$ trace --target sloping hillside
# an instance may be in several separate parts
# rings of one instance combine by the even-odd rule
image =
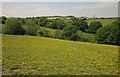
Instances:
[[[4,75],[10,75],[8,74],[19,75],[27,75],[32,74],[36,75],[55,74],[66,74],[89,75],[95,75],[95,74],[99,75],[101,74],[106,75],[106,74],[110,75],[114,75],[118,73],[118,47],[116,46],[108,45],[94,44],[82,42],[78,42],[63,40],[54,39],[41,37],[31,36],[25,36],[7,35],[3,35],[2,56],[3,54],[3,69],[2,71]]]

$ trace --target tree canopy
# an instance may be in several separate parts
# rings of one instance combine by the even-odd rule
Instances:
[[[71,25],[64,27],[63,31],[63,35],[65,39],[70,39],[72,40],[76,37],[74,37],[77,31],[76,27]]]
[[[85,30],[89,28],[88,27],[87,22],[81,19],[74,19],[72,25],[75,25],[73,26],[77,27],[77,29],[82,31],[85,32],[87,31]]]
[[[3,28],[3,33],[8,34],[21,35],[22,35],[26,32],[25,31],[22,27],[22,24],[21,23],[18,19],[12,18],[8,19],[7,20],[4,27]]]
[[[107,44],[120,45],[120,40],[119,42],[120,38],[120,20],[118,20],[109,25],[103,27],[98,30],[96,34],[96,39],[98,43]]]
[[[102,26],[101,22],[97,21],[95,21],[91,23],[87,31],[89,33],[95,34],[100,27],[102,27]]]

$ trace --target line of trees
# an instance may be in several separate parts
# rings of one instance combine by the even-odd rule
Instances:
[[[74,18],[68,20],[64,19],[59,19],[61,18],[55,19],[47,19],[47,17],[43,17],[23,18],[7,18],[3,16],[1,18],[2,20],[0,22],[1,23],[3,24],[2,33],[6,34],[21,35],[25,35],[40,36],[56,38],[60,39],[64,39],[78,41],[83,41],[87,40],[81,36],[81,33],[84,32],[88,33],[95,34],[95,38],[91,41],[91,40],[87,42],[96,42],[98,43],[120,45],[120,27],[120,20],[118,20],[109,25],[105,26],[102,26],[101,22],[97,21],[92,22],[89,26],[86,21],[81,19],[76,18],[72,19]]]
[[[96,37],[95,37],[98,43],[105,44],[111,44],[116,45],[120,45],[120,20],[118,20],[109,25],[103,27],[98,30],[96,34]]]

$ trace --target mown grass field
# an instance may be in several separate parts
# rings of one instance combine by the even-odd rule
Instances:
[[[87,24],[90,25],[90,23],[96,21],[100,21],[104,27],[105,26],[108,25],[117,20],[118,19],[91,19],[89,20],[85,20],[89,23]]]
[[[116,75],[118,72],[118,47],[116,46],[108,45],[94,44],[82,42],[78,42],[63,40],[54,39],[41,37],[31,36],[25,36],[7,35],[2,35],[3,42],[2,43],[2,51],[3,61],[2,65],[3,65],[2,69],[3,75],[46,75],[58,75],[62,74],[69,75],[67,74],[74,75],[72,74],[81,75]]]

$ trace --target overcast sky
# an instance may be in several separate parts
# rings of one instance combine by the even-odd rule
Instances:
[[[118,2],[120,0],[0,0],[0,1],[5,2]]]
[[[1,3],[0,4],[2,4],[2,7],[0,11],[1,12],[3,13],[0,15],[11,16],[18,17],[39,16],[49,16],[60,15],[64,15],[68,16],[66,15],[81,16],[86,16],[93,17],[94,13],[97,17],[117,17],[118,15],[118,5],[117,1],[119,0],[91,0],[88,2],[84,0],[85,1],[81,0],[51,0],[51,2],[47,0],[0,0],[3,2]]]

